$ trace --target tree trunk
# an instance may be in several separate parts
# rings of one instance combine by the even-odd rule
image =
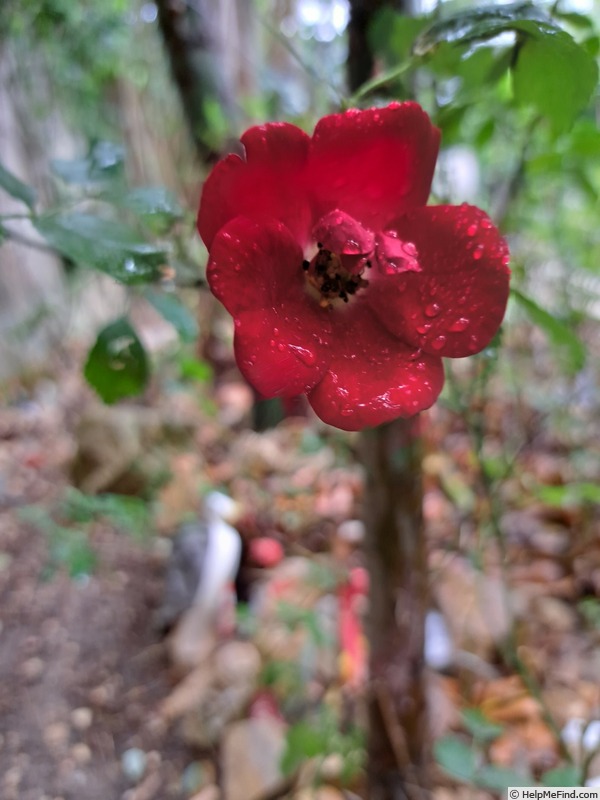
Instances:
[[[350,91],[354,92],[364,83],[372,77],[374,66],[374,55],[371,49],[368,36],[368,30],[371,22],[379,10],[386,5],[406,14],[411,13],[413,4],[412,0],[350,0],[350,18],[348,26],[348,57],[347,66],[348,80]]]
[[[213,161],[220,157],[223,143],[214,140],[215,121],[224,122],[227,130],[218,132],[233,137],[237,134],[241,123],[239,106],[236,100],[236,87],[230,55],[238,26],[231,24],[230,12],[235,12],[237,6],[229,0],[217,4],[212,0],[157,0],[158,18],[175,82],[178,88],[193,143],[202,161]],[[222,20],[226,15],[230,21],[228,36],[224,38]]]

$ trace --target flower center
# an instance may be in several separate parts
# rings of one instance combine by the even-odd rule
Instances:
[[[317,243],[318,251],[311,261],[305,260],[302,267],[305,272],[307,285],[310,293],[317,297],[320,307],[331,310],[340,300],[344,303],[348,303],[350,296],[355,295],[357,291],[368,286],[370,282],[362,278],[363,270],[354,273],[344,261],[349,260],[326,248],[322,244]],[[371,262],[367,259],[364,266],[371,268]]]

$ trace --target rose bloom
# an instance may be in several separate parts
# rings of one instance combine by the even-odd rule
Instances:
[[[210,255],[206,274],[211,289],[235,320],[235,357],[243,375],[263,397],[290,397],[304,393],[320,419],[343,430],[356,430],[413,415],[433,405],[444,383],[442,357],[464,357],[482,351],[500,327],[509,294],[508,247],[486,214],[474,206],[426,206],[438,151],[440,133],[417,103],[407,102],[365,110],[351,110],[321,118],[312,137],[289,123],[271,123],[249,129],[241,138],[246,158],[231,153],[216,165],[204,185],[197,226]]]

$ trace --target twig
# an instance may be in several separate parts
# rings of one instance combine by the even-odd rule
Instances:
[[[6,238],[17,243],[40,251],[57,255],[57,251],[53,247],[29,238],[17,232],[3,226],[1,230],[3,234],[5,234]]]

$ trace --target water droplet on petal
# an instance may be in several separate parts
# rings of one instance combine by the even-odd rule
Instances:
[[[438,336],[432,341],[431,345],[435,350],[439,350],[442,349],[446,342],[446,336],[442,335],[439,336]]]
[[[470,339],[468,347],[471,352],[476,352],[480,349],[479,344],[478,338],[476,336],[472,335]]]
[[[238,263],[237,262],[234,266],[234,271],[239,273],[241,270],[241,265]]]
[[[277,344],[277,348],[280,352],[284,352],[286,348],[285,347],[284,343],[280,342]]]
[[[467,229],[467,234],[469,237],[473,237],[477,235],[478,229],[478,224],[476,223],[472,223]]]
[[[473,253],[473,257],[475,260],[479,260],[482,258],[484,251],[484,246],[480,244],[477,247]]]
[[[239,328],[241,326],[241,322],[238,318],[234,318],[234,326],[235,328]]]
[[[273,336],[275,337],[279,336],[279,330],[276,326],[273,330]]]
[[[432,318],[438,315],[441,310],[439,304],[433,303],[426,306],[425,311],[425,316]]]
[[[313,366],[316,362],[316,356],[314,352],[306,348],[300,346],[288,344],[288,349],[301,361],[307,366]]]
[[[376,255],[377,261],[384,274],[391,275],[404,272],[421,272],[421,267],[418,261],[418,254],[417,249],[414,243],[400,240],[396,231],[389,230],[378,236],[376,246]]]
[[[486,229],[490,229],[494,226],[491,220],[487,218],[483,218],[479,223],[482,228]]]
[[[452,324],[449,329],[450,332],[461,332],[467,329],[470,323],[469,318],[461,317]]]
[[[425,324],[417,326],[416,329],[419,334],[423,335],[427,333],[431,328],[432,327],[431,323],[425,323]]]
[[[342,416],[347,417],[351,415],[352,413],[352,409],[350,406],[346,405],[341,407],[340,412]]]

